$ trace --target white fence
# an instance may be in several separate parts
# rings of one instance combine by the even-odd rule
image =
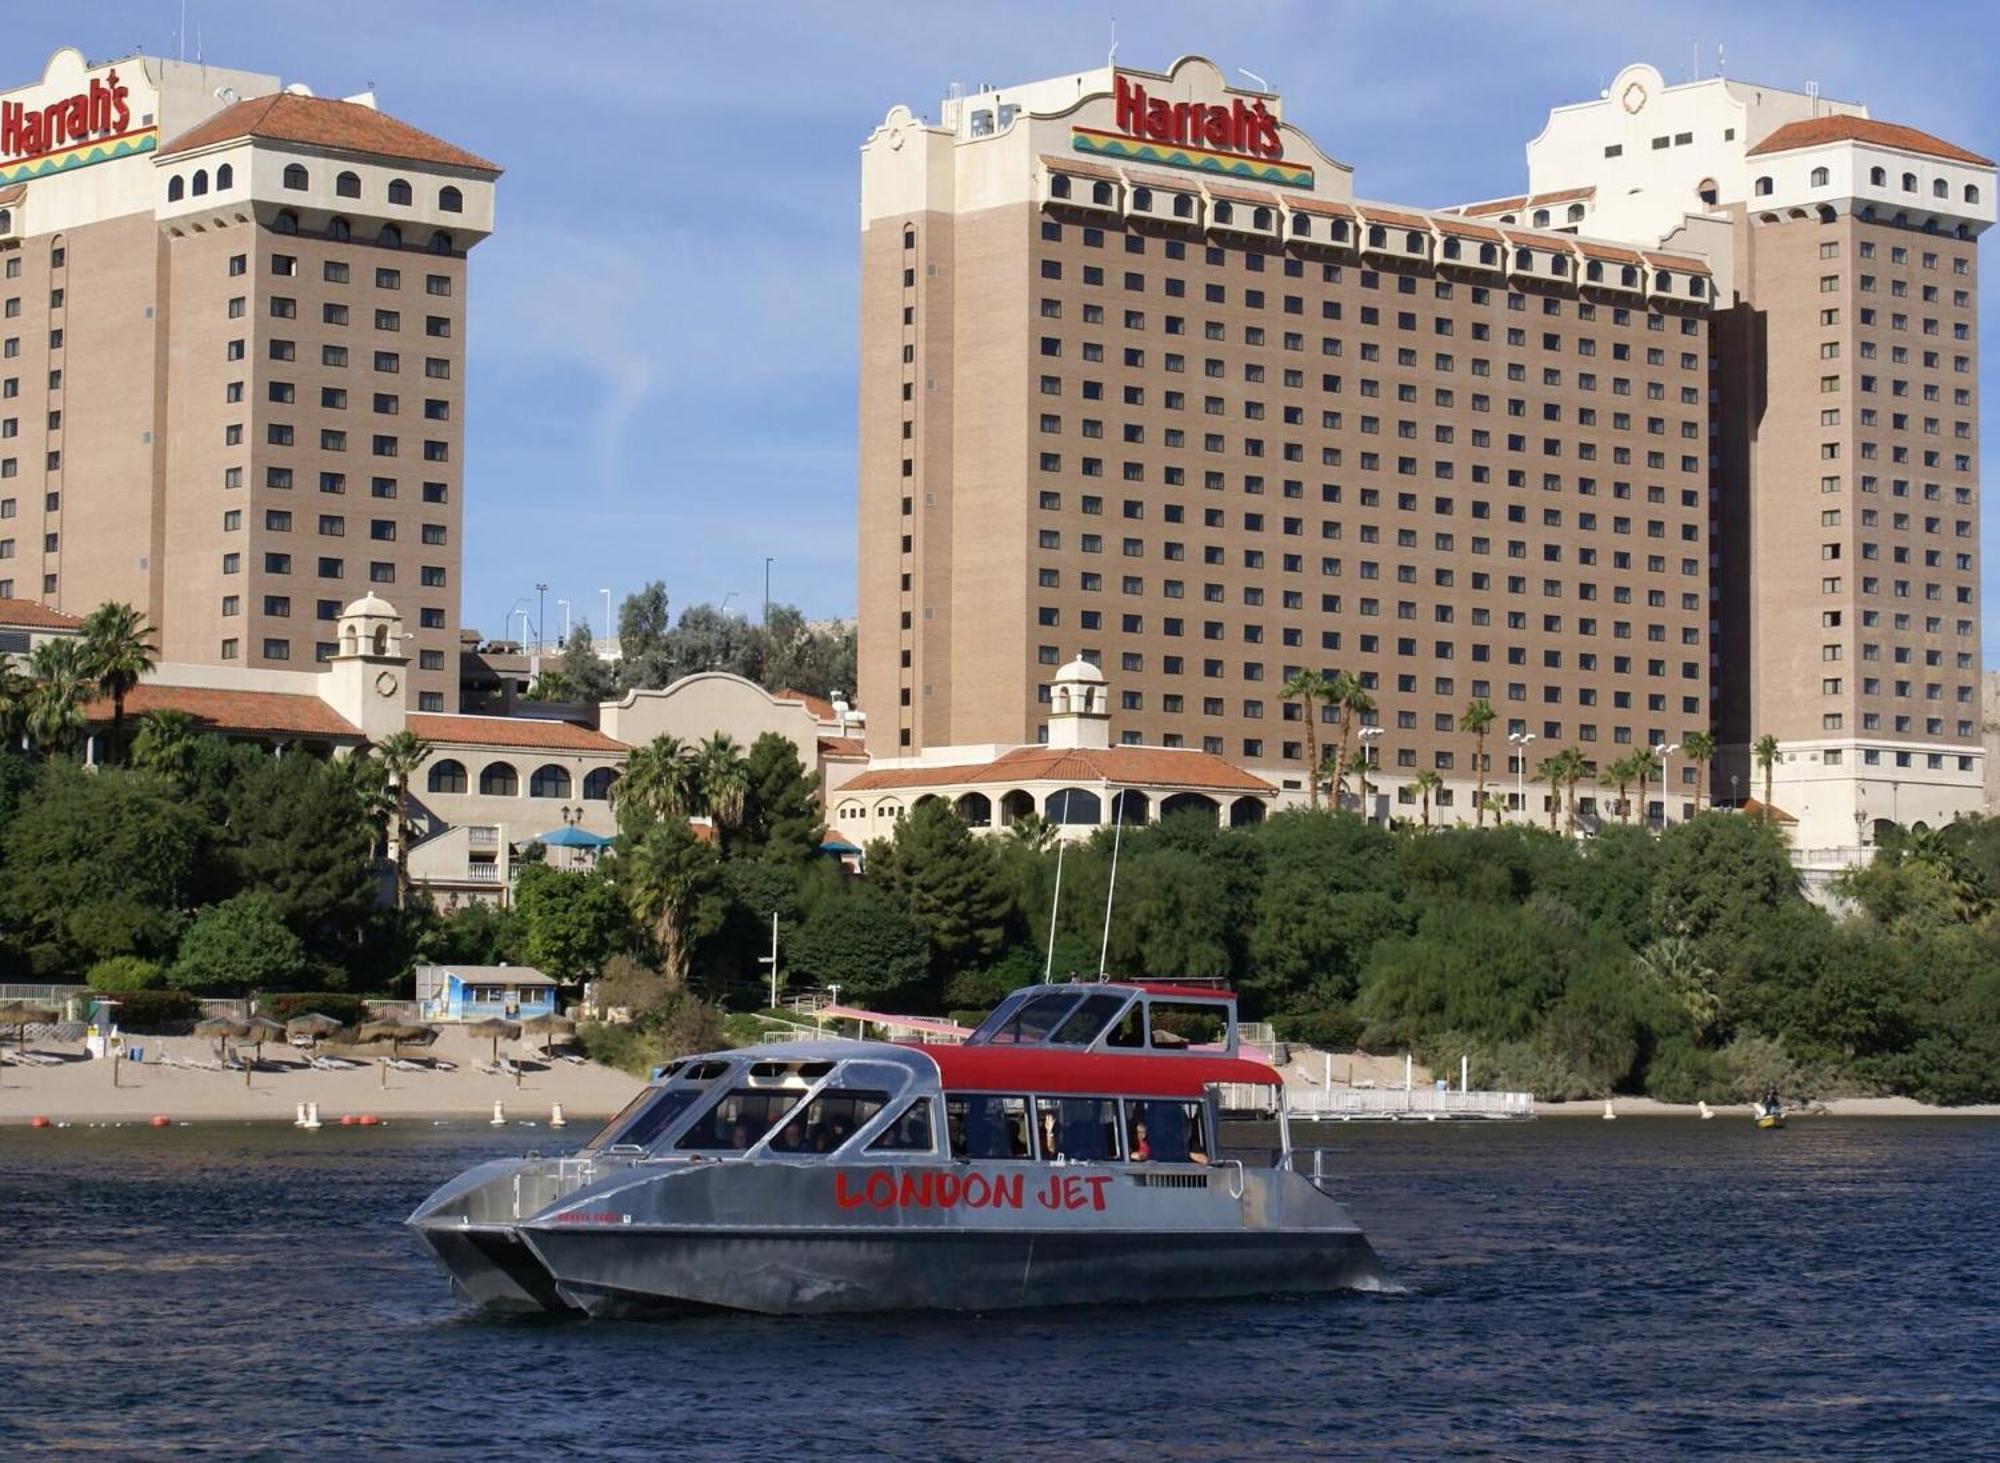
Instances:
[[[1299,1120],[1364,1120],[1401,1119],[1436,1120],[1442,1118],[1522,1119],[1535,1117],[1534,1095],[1524,1092],[1440,1090],[1434,1087],[1323,1090],[1291,1088],[1286,1095],[1289,1114]],[[1228,1084],[1220,1091],[1225,1111],[1273,1114],[1276,1097],[1274,1089],[1253,1085]]]

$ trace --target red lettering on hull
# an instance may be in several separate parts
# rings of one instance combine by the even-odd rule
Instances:
[[[842,1168],[835,1173],[834,1198],[841,1210],[872,1209],[1023,1209],[1026,1196],[1024,1174],[992,1174],[976,1171],[964,1174],[924,1169],[905,1170],[897,1174],[879,1168],[860,1176]],[[1036,1197],[1046,1207],[1104,1209],[1103,1186],[1111,1180],[1107,1175],[1082,1178],[1072,1176],[1066,1181],[1078,1187],[1073,1201],[1052,1205],[1045,1194]],[[1089,1195],[1081,1193],[1084,1185],[1090,1185]]]

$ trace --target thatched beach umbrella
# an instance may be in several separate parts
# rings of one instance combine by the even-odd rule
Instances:
[[[226,1043],[231,1038],[240,1038],[248,1035],[248,1029],[243,1023],[229,1017],[210,1017],[197,1022],[193,1028],[193,1035],[212,1038],[218,1062],[226,1059]],[[246,1072],[246,1086],[249,1079]]]
[[[392,1045],[392,1055],[400,1057],[400,1046],[403,1041],[420,1041],[435,1037],[435,1029],[429,1026],[390,1019],[366,1023],[360,1028],[359,1035],[363,1042],[389,1040]]]
[[[473,1036],[485,1035],[492,1038],[493,1059],[497,1064],[499,1040],[503,1038],[511,1040],[518,1039],[522,1029],[519,1024],[496,1017],[490,1017],[468,1024],[464,1029]]]
[[[543,1056],[547,1057],[554,1039],[558,1037],[566,1038],[572,1036],[577,1028],[575,1022],[566,1017],[551,1013],[534,1017],[521,1023],[521,1031],[544,1035]]]
[[[284,1030],[287,1036],[307,1036],[316,1048],[319,1040],[341,1029],[342,1023],[336,1019],[320,1013],[314,1012],[295,1017],[285,1023]]]

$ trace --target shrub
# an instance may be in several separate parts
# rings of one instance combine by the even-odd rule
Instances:
[[[1348,1052],[1359,1046],[1363,1028],[1362,1021],[1344,1009],[1333,1008],[1277,1016],[1272,1023],[1280,1039],[1329,1052]]]
[[[289,984],[306,966],[305,947],[281,919],[271,898],[263,893],[243,893],[201,910],[182,939],[179,956],[169,976],[177,987],[220,994],[238,994],[264,986]]]
[[[1697,1047],[1685,1038],[1672,1038],[1663,1043],[1646,1068],[1643,1082],[1646,1094],[1661,1101],[1679,1103],[1692,1103],[1700,1100],[1725,1101],[1733,1096],[1728,1071],[1719,1054]]]
[[[176,1034],[199,1017],[199,1005],[188,992],[177,990],[141,990],[126,993],[118,997],[117,1022],[122,1030],[137,1034]]]
[[[106,993],[138,992],[159,989],[165,984],[164,971],[158,963],[140,957],[127,955],[107,958],[92,965],[86,975],[86,982],[93,990]]]
[[[258,1012],[283,1023],[310,1013],[318,1013],[340,1021],[343,1026],[353,1027],[369,1019],[366,1005],[360,997],[344,993],[322,992],[292,992],[262,995],[257,1002]]]

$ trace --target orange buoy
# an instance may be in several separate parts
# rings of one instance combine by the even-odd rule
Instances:
[[[164,1128],[170,1126],[170,1119],[163,1115],[154,1115],[150,1120],[150,1126],[157,1128]]]
[[[380,1125],[381,1120],[376,1115],[370,1114],[362,1114],[359,1119],[359,1125],[364,1126],[375,1126]]]
[[[341,1126],[351,1126],[356,1125],[357,1121],[356,1117],[351,1114],[343,1114],[340,1120]]]
[[[46,1116],[36,1115],[30,1119],[30,1126],[33,1128],[46,1128],[50,1126],[50,1121]]]

